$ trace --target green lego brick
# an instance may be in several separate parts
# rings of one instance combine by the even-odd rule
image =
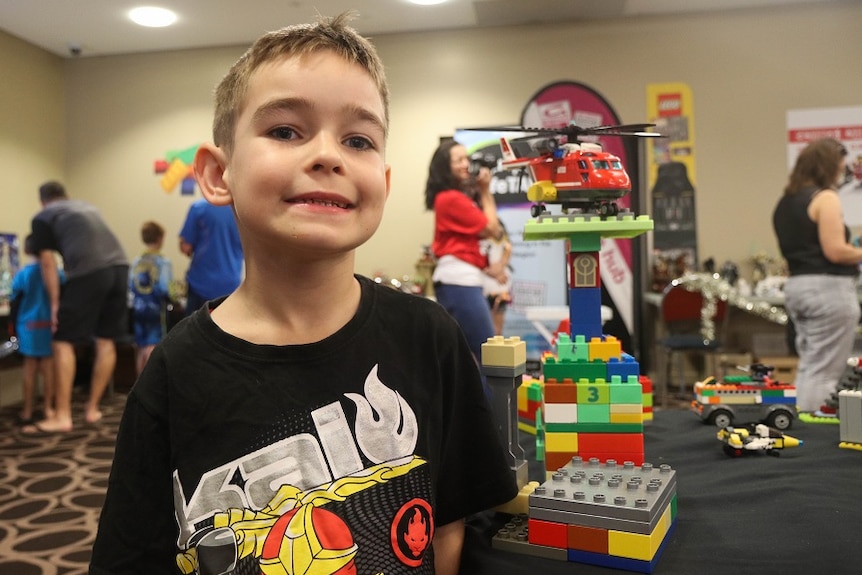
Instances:
[[[643,388],[639,383],[624,383],[614,384],[612,383],[609,387],[610,398],[609,402],[612,404],[623,403],[627,404],[636,403],[642,403]]]
[[[620,423],[580,423],[574,423],[560,424],[546,423],[543,428],[547,432],[567,432],[590,433],[643,433],[643,424],[629,423],[624,424]]]
[[[557,337],[557,360],[585,361],[589,361],[589,347],[584,335],[576,335],[573,342],[569,334],[561,333]]]
[[[566,379],[571,379],[576,382],[582,379],[593,381],[600,379],[604,380],[607,375],[607,363],[600,361],[592,362],[580,361],[558,360],[552,357],[544,359],[543,368],[543,373],[546,380],[551,379],[556,379],[559,381]]]
[[[577,400],[578,404],[597,405],[606,405],[610,403],[610,386],[600,377],[593,381],[578,381],[577,390]]]
[[[559,215],[543,216],[535,220],[530,220],[525,224],[523,234],[524,240],[568,239],[574,244],[578,244],[577,235],[586,234],[588,238],[593,238],[596,234],[601,238],[632,238],[654,229],[654,222],[647,216],[635,216],[631,214],[621,214],[617,216],[610,216],[603,220],[598,215],[583,214]],[[579,251],[598,251],[600,247],[593,247],[592,241],[587,239],[588,247]]]
[[[526,385],[527,398],[529,400],[541,402],[543,398],[543,390],[542,386],[536,383],[532,382]]]
[[[589,424],[593,423],[604,424],[610,423],[610,408],[608,404],[593,404],[579,403],[577,407],[578,409],[577,421],[581,424]]]
[[[582,233],[573,234],[568,237],[569,241],[569,251],[573,253],[593,252],[597,252],[601,250],[601,242],[602,236],[598,233],[594,233],[580,232]]]

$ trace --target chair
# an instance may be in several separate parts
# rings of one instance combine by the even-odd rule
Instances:
[[[718,299],[713,319],[715,326],[714,337],[708,340],[703,333],[703,323],[702,312],[704,305],[704,295],[699,291],[690,291],[682,285],[672,283],[664,290],[661,305],[661,317],[665,335],[660,341],[665,357],[665,378],[660,384],[662,391],[662,407],[666,407],[674,368],[677,374],[675,383],[680,391],[692,386],[694,382],[686,382],[684,377],[685,369],[685,359],[690,356],[696,356],[698,361],[699,380],[704,376],[703,372],[706,366],[705,358],[721,349],[726,326],[727,312],[727,302]]]

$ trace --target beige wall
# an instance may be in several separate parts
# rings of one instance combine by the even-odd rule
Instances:
[[[862,105],[862,42],[858,35],[862,3],[840,3],[700,15],[383,36],[373,38],[386,63],[392,91],[392,128],[387,160],[393,165],[393,190],[380,232],[358,253],[357,270],[362,273],[411,274],[422,244],[429,243],[433,217],[424,211],[422,197],[428,161],[439,137],[459,127],[516,122],[527,100],[542,86],[558,80],[575,80],[595,88],[612,104],[624,123],[646,121],[645,87],[649,83],[686,82],[694,96],[700,256],[741,261],[760,250],[778,255],[770,224],[770,212],[786,179],[785,114],[788,109]],[[138,225],[146,219],[156,219],[169,229],[168,253],[180,277],[187,263],[173,244],[190,199],[162,192],[151,166],[169,150],[192,145],[209,138],[212,88],[244,47],[61,61],[0,34],[0,167],[5,167],[4,197],[12,196],[12,210],[0,209],[0,227],[23,233],[36,206],[35,187],[46,177],[64,177],[72,194],[101,206],[131,256],[139,252]]]
[[[64,162],[66,131],[64,80],[64,68],[62,59],[0,32],[0,183],[0,232],[18,234],[22,239],[29,229],[30,216],[39,208],[37,189],[40,183],[49,178],[61,178],[65,176]]]

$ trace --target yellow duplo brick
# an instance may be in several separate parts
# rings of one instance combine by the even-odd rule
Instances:
[[[529,497],[540,484],[536,481],[532,481],[523,486],[514,499],[495,508],[496,511],[513,515],[527,514],[529,510]]]
[[[637,424],[643,422],[643,412],[636,413],[611,413],[610,418],[610,423],[621,424]]]
[[[495,336],[488,339],[486,343],[482,344],[482,365],[486,366],[503,367],[516,367],[526,363],[526,342],[522,341],[519,337],[511,337]]]
[[[575,432],[545,432],[545,452],[568,452],[577,453],[578,449],[578,434]]]
[[[671,525],[671,510],[669,505],[657,523],[651,534],[647,535],[613,530],[608,530],[608,555],[630,558],[649,562],[654,558]]]
[[[620,360],[622,351],[620,342],[611,336],[607,336],[605,342],[598,338],[592,338],[588,345],[589,360],[592,361],[599,359],[607,362],[612,358]]]
[[[526,411],[528,407],[528,401],[527,390],[525,386],[522,385],[517,388],[517,409],[520,411]]]

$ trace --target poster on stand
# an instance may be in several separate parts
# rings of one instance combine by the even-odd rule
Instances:
[[[853,227],[862,227],[862,107],[834,107],[826,108],[791,110],[787,112],[787,159],[788,173],[792,170],[800,151],[810,142],[822,138],[833,138],[841,142],[847,150],[846,163],[852,174],[838,190],[846,225]]]
[[[647,85],[647,114],[649,121],[656,124],[654,130],[664,137],[653,139],[647,147],[648,185],[651,201],[651,213],[654,223],[650,261],[649,285],[652,291],[662,291],[671,280],[684,274],[686,270],[696,269],[698,264],[695,198],[695,186],[696,178],[693,100],[690,88],[684,82]]]

